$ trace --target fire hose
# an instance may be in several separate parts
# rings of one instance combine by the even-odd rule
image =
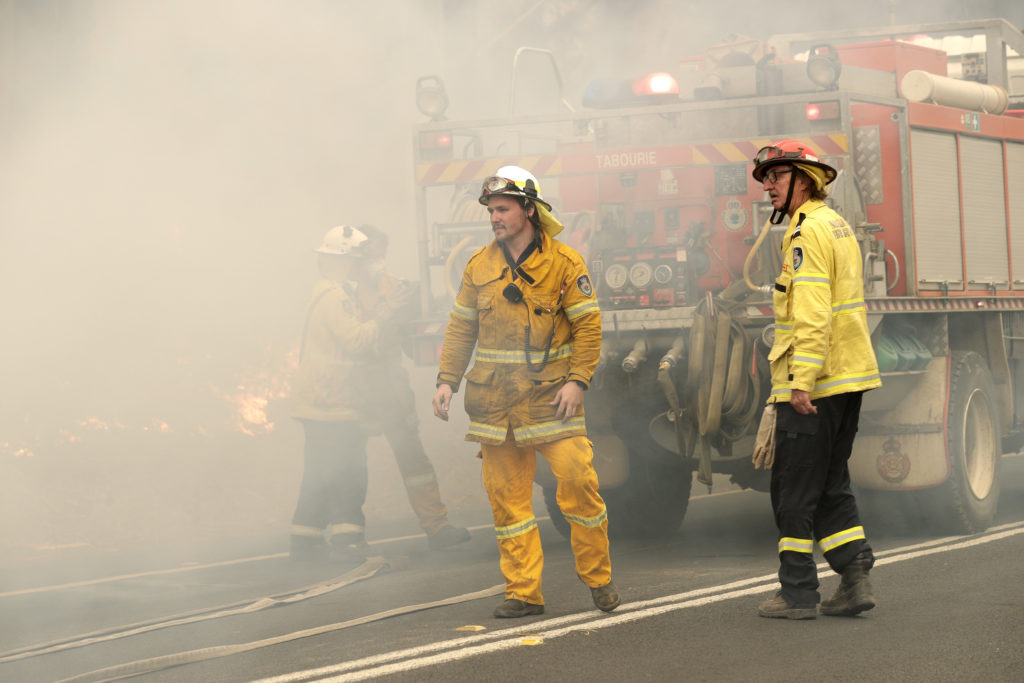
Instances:
[[[127,637],[165,628],[225,617],[256,612],[275,607],[287,605],[320,596],[359,581],[367,579],[383,571],[399,569],[404,566],[405,558],[376,556],[368,558],[363,564],[338,577],[299,590],[254,600],[243,601],[219,607],[202,609],[161,619],[108,629],[62,640],[0,653],[0,662],[9,662]],[[139,660],[89,672],[66,679],[61,683],[76,683],[108,681],[154,672],[190,663],[228,656],[414,612],[497,595],[504,591],[504,585],[497,585],[483,590],[463,594],[427,603],[405,606],[366,616],[277,636],[254,642],[215,646]]]
[[[455,264],[457,263],[459,255],[465,247],[473,242],[473,236],[466,236],[453,247],[446,258],[444,269],[444,282],[447,293],[454,300],[458,292],[458,288],[456,284]]]
[[[699,460],[697,480],[710,488],[712,483],[711,442],[717,437],[732,441],[743,436],[757,407],[757,386],[756,377],[747,372],[746,361],[748,345],[747,336],[742,326],[724,306],[709,297],[695,308],[690,337],[687,383],[698,388],[690,397],[696,401],[692,411],[696,416],[698,437],[693,447]],[[667,382],[662,382],[669,404],[673,405],[673,399],[667,390]],[[679,411],[677,396],[673,410]],[[677,425],[677,439],[679,439],[681,426]]]
[[[759,286],[754,284],[750,278],[750,267],[763,242],[769,233],[771,226],[767,220],[754,244],[747,254],[743,267],[743,278],[745,283],[750,290],[766,294],[770,294],[772,290],[770,285]]]

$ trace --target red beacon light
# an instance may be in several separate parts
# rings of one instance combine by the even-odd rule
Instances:
[[[439,161],[452,158],[453,154],[453,137],[451,131],[421,131],[419,134],[419,145],[421,157],[424,161]]]
[[[807,121],[815,121],[834,120],[839,119],[839,107],[838,102],[832,101],[817,103],[810,103],[806,105],[805,113]]]
[[[657,72],[647,75],[637,80],[633,84],[632,89],[635,94],[639,96],[655,96],[674,95],[678,96],[679,92],[679,86],[677,80],[670,74],[663,72]]]

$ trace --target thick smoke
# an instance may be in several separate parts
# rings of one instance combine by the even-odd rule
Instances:
[[[236,512],[235,524],[284,533],[300,468],[301,433],[287,417],[287,386],[315,268],[310,251],[332,225],[371,223],[391,232],[391,268],[403,276],[416,276],[410,125],[423,119],[414,108],[413,89],[418,76],[437,73],[448,83],[452,118],[493,117],[507,113],[512,53],[523,44],[553,50],[574,107],[588,79],[673,69],[677,58],[740,35],[764,38],[777,33],[997,15],[1024,25],[1024,11],[1017,2],[863,2],[843,11],[823,2],[818,17],[775,4],[743,2],[726,16],[715,3],[654,1],[629,3],[562,0],[532,3],[285,0],[179,0],[175,2],[9,0],[0,3],[0,308],[4,322],[0,357],[0,544],[21,548],[67,543],[100,543],[104,536],[139,536],[144,526],[183,515],[212,534],[222,533],[217,516]],[[456,426],[423,428],[450,504],[482,500],[471,455]],[[400,502],[371,508],[408,514],[393,466],[378,492]],[[526,82],[550,88],[551,77],[544,64],[524,63]],[[431,370],[414,373],[426,423]],[[558,109],[554,98],[533,106]]]

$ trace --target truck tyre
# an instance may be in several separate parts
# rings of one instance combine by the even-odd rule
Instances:
[[[954,351],[952,355],[947,420],[948,451],[950,462],[950,477],[943,485],[923,492],[926,513],[933,519],[941,521],[944,532],[967,534],[983,531],[992,523],[999,498],[1002,453],[999,414],[994,386],[990,371],[981,356],[975,352]]]
[[[607,507],[609,519],[609,535],[615,538],[644,538],[668,536],[678,531],[685,515],[691,490],[693,469],[675,461],[640,457],[631,453],[630,465],[631,469],[629,480],[621,487],[601,492]],[[543,488],[545,505],[553,525],[564,538],[570,538],[570,526],[557,504],[555,488]]]
[[[678,456],[652,444],[651,448],[642,451],[630,449],[630,477],[624,485],[603,494],[608,508],[610,535],[616,538],[655,538],[669,536],[677,532],[685,516],[692,487],[694,468],[680,461]]]

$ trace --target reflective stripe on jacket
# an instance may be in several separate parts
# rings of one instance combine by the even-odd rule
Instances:
[[[796,211],[783,238],[783,266],[774,291],[775,339],[768,357],[771,366],[772,392],[768,402],[789,402],[792,389],[808,391],[811,399],[842,393],[866,390],[882,386],[868,328],[863,290],[862,255],[852,228],[834,211],[819,200],[808,200]]]
[[[532,279],[517,277],[514,284],[523,292],[523,301],[514,304],[501,293],[512,281],[501,244],[494,242],[473,254],[465,270],[460,290],[453,305],[441,355],[437,384],[446,383],[457,391],[464,373],[467,384],[464,403],[471,422],[466,440],[498,445],[505,441],[510,426],[517,445],[544,443],[567,437],[586,434],[582,405],[575,416],[564,423],[554,415],[557,407],[550,404],[558,390],[571,379],[588,386],[599,359],[601,336],[600,312],[585,263],[578,253],[542,232],[540,245],[518,269]],[[465,372],[476,346],[476,361],[471,371]],[[529,327],[529,350],[525,346]]]

